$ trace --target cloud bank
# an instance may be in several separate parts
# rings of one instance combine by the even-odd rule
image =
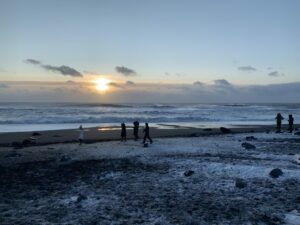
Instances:
[[[284,76],[284,74],[277,71],[272,71],[274,72],[270,72],[268,75],[268,76],[275,77]]]

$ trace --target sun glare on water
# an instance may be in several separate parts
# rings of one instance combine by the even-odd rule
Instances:
[[[100,78],[95,81],[96,85],[96,89],[100,91],[107,91],[109,88],[109,82],[111,82],[107,79],[103,78]]]

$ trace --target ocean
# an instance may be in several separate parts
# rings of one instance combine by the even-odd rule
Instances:
[[[131,126],[133,121],[138,120],[142,123],[147,122],[153,125],[167,124],[200,127],[213,127],[222,125],[226,126],[237,125],[250,125],[275,124],[275,116],[279,111],[285,118],[283,124],[287,122],[288,114],[293,114],[296,124],[300,119],[300,104],[102,104],[56,103],[0,103],[0,132],[33,131],[78,128],[79,124],[85,127],[102,126],[114,126],[124,122]]]

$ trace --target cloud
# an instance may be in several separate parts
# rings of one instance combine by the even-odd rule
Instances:
[[[117,72],[123,74],[125,76],[135,76],[136,74],[136,72],[132,69],[122,66],[116,66],[115,68]]]
[[[46,65],[42,65],[42,69],[43,68],[48,71],[53,71],[51,72],[59,73],[65,76],[79,77],[83,77],[83,75],[79,72],[73,68],[64,65],[60,66],[56,67],[58,66]]]
[[[277,72],[279,71],[272,71],[274,72],[270,72],[268,75],[268,76],[273,77],[285,76],[283,75],[285,74],[281,73]]]
[[[71,80],[67,80],[69,81],[64,82],[69,85],[73,85],[77,84],[77,83]]]
[[[25,62],[28,63],[32,64],[37,65],[41,64],[41,61],[40,61],[33,59],[26,59]]]
[[[46,70],[49,71],[56,73],[59,73],[65,76],[79,77],[83,77],[83,75],[75,69],[68,66],[63,65],[61,66],[55,66],[42,64],[40,61],[33,59],[26,59],[25,62],[35,65],[37,65]]]
[[[238,67],[238,70],[246,72],[250,72],[257,71],[257,69],[251,66],[242,66]]]
[[[214,84],[216,85],[227,86],[231,85],[227,80],[223,79],[216,79],[218,80],[214,80]]]
[[[121,85],[115,82],[111,82],[109,83],[108,84],[108,85],[116,88],[123,88]]]
[[[0,88],[9,88],[9,86],[5,84],[1,84],[0,82]]]
[[[196,81],[192,84],[198,86],[203,86],[204,84],[205,83],[198,81]]]
[[[136,83],[132,81],[128,80],[126,83],[126,85],[131,86],[137,85],[136,84]]]
[[[83,73],[91,75],[100,75],[100,73],[92,71],[83,71]]]

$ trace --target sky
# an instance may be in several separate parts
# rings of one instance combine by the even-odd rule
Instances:
[[[150,102],[156,101],[171,102],[217,102],[278,101],[297,102],[300,96],[297,91],[300,86],[300,16],[299,12],[300,0],[169,0],[87,0],[0,0],[0,101],[41,101]]]

